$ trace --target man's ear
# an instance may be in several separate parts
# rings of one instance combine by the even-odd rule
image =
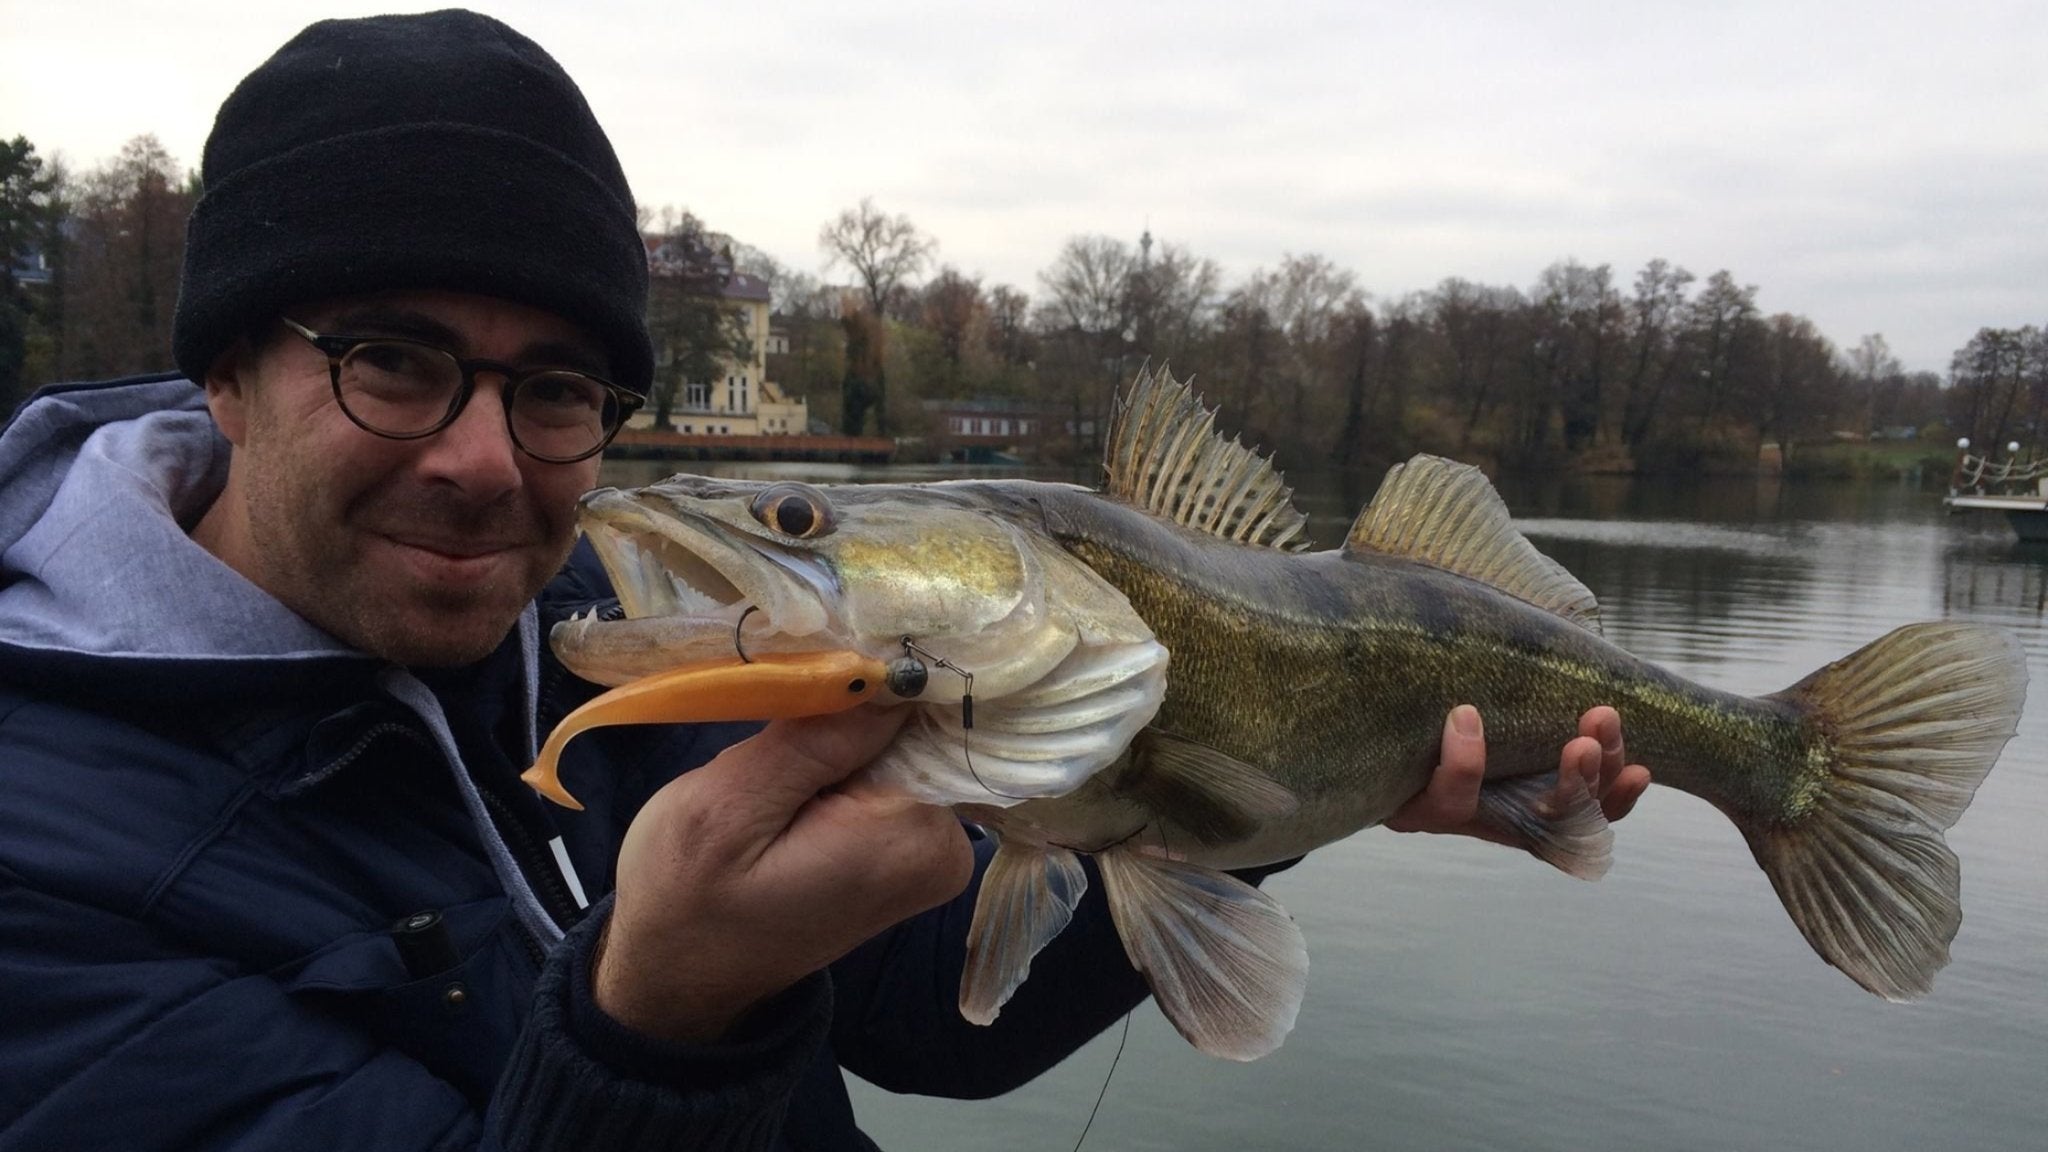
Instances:
[[[253,392],[258,356],[252,341],[244,334],[217,356],[208,371],[204,383],[208,406],[215,422],[229,442],[238,447],[242,446],[248,423],[248,406]]]

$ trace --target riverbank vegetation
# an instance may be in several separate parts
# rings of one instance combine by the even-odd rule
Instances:
[[[1755,288],[1727,269],[1702,276],[1659,258],[1630,273],[1565,257],[1520,286],[1453,279],[1397,297],[1370,297],[1356,273],[1316,254],[1290,253],[1239,278],[1172,239],[1072,236],[1028,286],[994,283],[945,260],[938,238],[864,200],[820,228],[820,275],[791,268],[672,209],[644,215],[715,238],[732,269],[768,279],[775,308],[769,375],[836,431],[900,437],[907,456],[940,453],[948,443],[944,412],[972,404],[1019,415],[1013,452],[1055,460],[1092,458],[1116,387],[1149,360],[1191,376],[1231,431],[1276,450],[1286,466],[1372,467],[1415,451],[1436,451],[1498,467],[1591,472],[1742,472],[1779,467],[1789,474],[1900,475],[1946,464],[1958,435],[1986,444],[2032,440],[2048,414],[2048,349],[2038,328],[1983,329],[1955,354],[1946,374],[1904,371],[1878,333],[1839,346],[1802,315],[1762,311]],[[0,402],[10,406],[38,384],[165,368],[184,224],[200,187],[152,137],[138,137],[115,158],[81,174],[44,161],[25,139],[0,144],[0,239],[9,254],[0,296]],[[730,325],[662,314],[672,364],[704,364],[735,349]],[[655,295],[672,312],[674,292]]]

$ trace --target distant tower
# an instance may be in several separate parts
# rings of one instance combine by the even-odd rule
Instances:
[[[1147,225],[1141,236],[1140,245],[1141,250],[1140,265],[1141,270],[1149,268],[1149,254],[1154,241]]]

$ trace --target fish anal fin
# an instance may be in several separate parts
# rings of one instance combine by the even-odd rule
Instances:
[[[1225,440],[1213,427],[1215,411],[1204,407],[1187,382],[1176,381],[1164,365],[1142,371],[1116,401],[1105,451],[1104,493],[1189,528],[1242,543],[1302,552],[1311,545],[1303,534],[1307,518],[1292,504],[1292,492],[1270,460],[1234,439]]]
[[[1435,456],[1418,455],[1394,467],[1351,528],[1344,545],[1346,551],[1369,551],[1417,560],[1478,581],[1596,632],[1600,631],[1597,600],[1566,568],[1541,553],[1514,527],[1507,508],[1482,472],[1474,467]]]
[[[1130,766],[1114,781],[1116,793],[1152,810],[1205,845],[1214,846],[1244,840],[1266,822],[1294,814],[1300,802],[1290,790],[1256,768],[1206,745],[1153,729],[1145,729],[1132,744]]]
[[[1056,848],[1034,848],[1003,841],[985,872],[968,935],[967,959],[959,991],[959,1008],[964,1019],[983,1026],[993,1022],[1006,1002],[1027,977],[1032,958],[1066,927],[1087,888],[1086,874],[1073,852]]]
[[[1277,1050],[1293,1026],[1305,991],[1308,959],[1299,928],[1274,898],[1227,874],[1196,865],[1156,858],[1119,847],[1098,857],[1115,924],[1133,964],[1145,975],[1164,1014],[1194,1047],[1212,1056],[1248,1062]]]
[[[1606,874],[1611,864],[1613,836],[1606,817],[1583,777],[1573,774],[1566,779],[1562,796],[1555,778],[1549,775],[1523,776],[1487,782],[1481,789],[1477,820],[1485,828],[1577,879],[1597,880]]]

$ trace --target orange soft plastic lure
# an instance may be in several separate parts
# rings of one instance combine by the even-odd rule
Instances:
[[[873,698],[884,686],[888,668],[880,661],[848,650],[812,653],[761,655],[748,662],[724,660],[686,665],[624,684],[590,700],[565,717],[551,732],[533,766],[521,776],[526,783],[559,805],[579,810],[583,807],[563,786],[558,775],[558,756],[570,739],[588,729],[610,725],[787,719],[840,712]]]

